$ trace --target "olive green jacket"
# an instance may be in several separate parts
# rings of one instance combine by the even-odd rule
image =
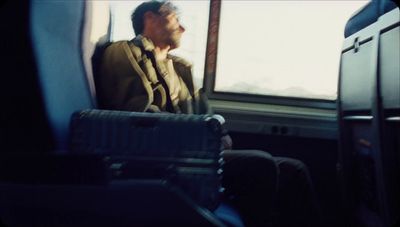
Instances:
[[[95,78],[97,95],[100,108],[104,109],[134,111],[141,112],[161,112],[166,111],[167,95],[166,91],[157,78],[156,70],[158,69],[161,75],[168,72],[163,64],[158,64],[154,67],[148,56],[142,52],[142,48],[147,51],[153,51],[154,47],[151,41],[140,35],[131,41],[121,41],[115,42],[110,45],[104,50],[100,64],[99,71]],[[168,55],[168,58],[172,59],[174,68],[178,76],[181,88],[178,105],[174,106],[174,113],[185,113],[189,114],[194,113],[200,114],[209,112],[204,96],[195,90],[193,82],[191,64],[179,57]]]

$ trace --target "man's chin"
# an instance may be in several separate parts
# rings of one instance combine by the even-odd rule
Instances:
[[[171,42],[170,47],[171,50],[176,49],[180,47],[180,42]]]

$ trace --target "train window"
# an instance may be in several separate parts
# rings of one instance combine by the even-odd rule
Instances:
[[[109,6],[107,2],[105,1],[88,1],[87,3],[87,7],[91,8],[90,13],[87,13],[86,17],[90,17],[85,20],[90,23],[90,34],[88,34],[89,38],[89,41],[94,45],[101,39],[107,39],[107,37],[103,37],[107,32],[109,21],[110,20],[109,13]]]
[[[205,56],[205,52],[207,39],[209,12],[209,0],[195,1],[175,1],[171,1],[178,7],[180,21],[186,30],[181,42],[181,47],[173,51],[174,54],[182,57],[193,63],[193,73],[195,85],[198,87],[202,87],[202,83],[204,74]],[[131,25],[130,16],[134,9],[144,1],[113,1],[110,2],[112,22],[111,29],[111,41],[126,40],[132,39],[135,35]]]
[[[289,97],[335,101],[337,96],[337,85],[340,55],[342,43],[344,38],[343,33],[346,22],[354,12],[365,5],[367,1],[356,0],[358,1],[222,1],[221,8],[219,31],[218,54],[214,92],[224,92]]]

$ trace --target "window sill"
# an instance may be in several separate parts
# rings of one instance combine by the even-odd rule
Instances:
[[[273,104],[251,103],[236,101],[231,101],[210,99],[210,105],[213,109],[215,113],[224,116],[228,130],[238,132],[276,135],[312,138],[337,139],[337,135],[338,127],[336,109],[324,109],[312,107],[299,107]]]

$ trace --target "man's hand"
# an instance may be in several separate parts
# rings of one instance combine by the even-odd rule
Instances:
[[[161,111],[158,106],[154,105],[150,105],[146,111],[144,112],[155,113],[160,113]]]
[[[233,143],[231,138],[228,134],[222,137],[221,138],[221,145],[223,150],[231,150],[232,148]]]

